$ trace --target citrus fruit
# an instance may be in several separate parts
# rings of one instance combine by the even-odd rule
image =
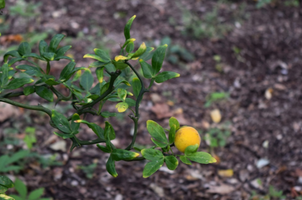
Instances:
[[[176,132],[175,137],[174,143],[176,147],[180,152],[184,152],[187,147],[191,145],[196,145],[197,143],[199,147],[201,140],[201,139],[199,134],[197,130],[192,127],[187,126],[183,126],[185,127],[182,127]]]

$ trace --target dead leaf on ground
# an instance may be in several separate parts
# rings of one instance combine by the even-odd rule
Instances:
[[[172,112],[170,111],[169,106],[165,103],[156,103],[151,109],[156,115],[158,119],[162,119],[163,118],[172,116]]]
[[[3,35],[0,39],[0,43],[2,44],[6,43],[9,44],[15,42],[22,42],[23,38],[22,35],[18,34],[14,34],[16,35]]]
[[[210,114],[213,121],[213,122],[218,123],[221,121],[221,115],[220,110],[216,109],[215,109],[211,111]]]
[[[11,118],[15,117],[19,115],[19,110],[15,107],[11,105],[6,103],[0,102],[0,122],[2,122],[7,119],[10,118]]]
[[[224,194],[227,194],[232,192],[236,189],[234,187],[229,185],[223,184],[222,184],[218,186],[209,186],[209,189],[206,191],[209,193]]]
[[[224,170],[218,170],[218,172],[219,176],[226,177],[232,177],[234,173],[232,169],[228,169]]]

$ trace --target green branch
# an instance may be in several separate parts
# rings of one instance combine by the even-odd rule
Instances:
[[[4,102],[15,106],[24,108],[28,109],[33,110],[41,111],[45,113],[51,117],[51,110],[48,109],[40,105],[36,106],[23,104],[18,102],[13,101],[9,99],[4,98],[0,98],[0,102]]]
[[[67,97],[65,96],[55,88],[52,86],[50,86],[50,90],[51,89],[54,94],[55,92],[55,94],[60,102],[62,100],[66,101],[70,100],[72,96],[72,92],[70,90],[70,93]]]
[[[145,92],[149,92],[148,91],[145,87],[142,79],[138,73],[131,64],[127,61],[124,62],[132,69],[132,71],[135,73],[139,80],[141,84],[141,89],[137,98],[135,108],[135,117],[131,116],[128,116],[133,120],[134,124],[134,131],[132,140],[130,144],[126,149],[126,150],[130,150],[133,147],[136,140],[137,134],[138,121],[140,116],[139,113],[139,105],[142,99]]]
[[[121,71],[115,71],[117,72],[110,73],[111,78],[110,79],[109,88],[99,97],[92,102],[81,107],[81,108],[76,112],[80,115],[86,112],[85,108],[86,109],[92,107],[97,103],[104,99],[107,96],[114,90],[114,83],[116,79],[121,73]]]

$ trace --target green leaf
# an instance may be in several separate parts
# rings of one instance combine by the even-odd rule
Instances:
[[[101,83],[103,82],[104,67],[98,67],[95,72],[97,76],[97,78],[100,84]]]
[[[184,163],[188,165],[192,165],[191,161],[186,158],[188,157],[184,156],[180,156],[180,160]]]
[[[167,71],[165,71],[159,74],[155,77],[155,82],[160,83],[164,82],[170,79],[175,78],[180,76],[180,74],[173,72]]]
[[[132,85],[134,95],[136,96],[134,97],[138,97],[139,94],[142,86],[141,85],[141,84],[138,78],[134,77],[136,78],[133,78],[132,82],[131,86]]]
[[[60,48],[56,51],[56,57],[60,57],[65,55],[65,53],[73,46],[70,45],[66,45],[68,46],[64,46]]]
[[[105,112],[101,112],[101,116],[103,116],[105,118],[112,117],[116,116],[116,113],[109,112],[107,111],[103,111]]]
[[[113,65],[114,65],[116,69],[121,70],[122,70],[128,67],[128,65],[123,61],[117,61],[113,60],[111,61]]]
[[[124,112],[128,109],[129,105],[125,102],[121,102],[117,104],[116,103],[116,107],[118,111],[119,112]]]
[[[115,139],[116,135],[115,136],[115,132],[112,126],[109,122],[106,121],[105,124],[105,130],[106,128],[104,135],[105,133],[105,138],[107,138],[107,134],[109,134],[109,139],[111,140]]]
[[[152,47],[147,47],[147,48],[144,54],[141,55],[140,58],[141,59],[145,61],[147,61],[151,59],[154,53],[153,49],[154,51],[154,48]]]
[[[117,177],[118,175],[115,168],[115,162],[112,158],[112,157],[111,155],[107,161],[106,165],[106,169],[110,175],[111,174],[113,177]]]
[[[26,54],[21,57],[26,58],[30,57],[45,61],[45,59],[37,54],[35,53],[28,53],[30,54]]]
[[[96,61],[94,62],[90,64],[89,63],[89,68],[103,67],[109,63],[105,63],[100,61]]]
[[[0,194],[0,200],[17,200],[19,199],[15,199],[12,197],[8,196],[4,194]],[[12,196],[12,195],[11,194],[11,196]],[[21,198],[21,200],[22,200],[22,199]]]
[[[170,155],[172,156],[165,156],[165,162],[168,168],[169,169],[171,170],[175,170],[177,168],[178,164],[178,159],[174,156]]]
[[[187,147],[186,148],[184,153],[186,156],[190,155],[194,153],[198,150],[199,145],[197,144],[193,145],[191,145]]]
[[[102,62],[107,63],[109,63],[111,60],[109,56],[106,51],[103,51],[105,50],[95,48],[94,50],[95,54],[101,58],[102,60]]]
[[[21,159],[22,159],[28,156],[30,152],[27,150],[21,150],[17,152],[12,155],[6,163],[7,165],[18,161]]]
[[[6,8],[5,7],[5,0],[0,0],[0,9]],[[1,37],[1,33],[0,35]]]
[[[61,71],[59,80],[64,82],[68,80],[69,80],[69,78],[73,75],[75,66],[77,64],[74,62],[70,62],[64,67],[65,68]]]
[[[80,79],[80,83],[83,88],[87,91],[91,88],[94,80],[93,81],[93,77],[90,70],[89,69],[85,69],[85,70]]]
[[[1,70],[2,71],[1,78],[1,87],[4,87],[7,83],[8,82],[9,68],[8,63],[7,65],[6,63],[2,65]]]
[[[130,98],[126,98],[125,102],[131,107],[135,106],[136,105],[136,101]]]
[[[110,73],[115,72],[115,70],[116,70],[114,65],[112,63],[108,63],[110,64],[105,65],[106,70]]]
[[[155,50],[155,51],[152,57],[152,75],[154,76],[161,70],[162,64],[164,60],[165,56],[165,52],[167,47],[167,45],[163,45],[159,47]]]
[[[71,127],[67,118],[62,114],[54,110],[52,110],[52,112],[51,119],[57,128],[64,133],[70,133],[72,132]]]
[[[27,188],[23,182],[19,179],[17,178],[15,181],[15,188],[20,195],[23,199],[26,199],[27,193]]]
[[[36,200],[40,198],[43,194],[44,192],[44,188],[41,188],[37,189],[31,192],[28,197],[28,200]]]
[[[137,153],[122,149],[113,149],[113,152],[112,150],[111,157],[112,155],[113,160],[117,161],[124,160],[128,160],[126,161],[132,160],[140,155]]]
[[[57,56],[53,59],[55,60],[66,59],[72,61],[74,61],[74,59],[70,57],[66,56]]]
[[[101,127],[94,123],[91,123],[87,121],[83,120],[79,120],[81,119],[74,121],[77,123],[82,123],[86,124],[89,128],[93,130],[93,131],[98,137],[99,138],[102,140],[105,140],[104,131]],[[112,138],[113,138],[114,140],[115,136],[114,134],[114,139],[113,137],[111,134],[110,136]]]
[[[101,93],[101,95],[107,91],[110,85],[110,83],[105,83],[101,88],[100,95]]]
[[[169,142],[171,145],[174,141],[175,139],[176,127],[175,129],[176,125],[173,124],[170,129],[169,132]]]
[[[147,48],[145,44],[146,43],[142,43],[138,49],[131,57],[131,58],[135,58],[140,56],[145,53],[145,52]]]
[[[135,43],[131,42],[126,46],[126,52],[129,53],[133,51],[134,49],[134,44]]]
[[[8,65],[10,66],[19,61],[21,61],[25,59],[21,57],[17,57],[19,58],[13,58],[9,60]]]
[[[10,51],[4,54],[4,61],[6,64],[7,61],[9,56],[16,57],[21,57],[17,50],[12,50],[14,51]]]
[[[68,134],[56,132],[54,132],[54,134],[64,139],[66,139],[74,137],[74,135],[72,134]]]
[[[51,90],[50,90],[45,86],[36,86],[36,92],[40,97],[45,99],[51,102],[53,101],[53,94]]]
[[[168,145],[166,144],[165,144],[156,140],[152,138],[151,137],[151,141],[158,147],[164,148]]]
[[[154,173],[163,165],[164,161],[163,157],[162,159],[156,160],[151,161],[146,164],[143,171],[143,178],[146,178],[150,176]]]
[[[24,42],[20,44],[18,48],[18,53],[22,56],[26,54],[32,53],[31,52],[31,48],[28,42]]]
[[[144,61],[145,60],[140,59],[139,62],[142,68],[143,76],[148,79],[153,77],[152,74],[152,66]]]
[[[120,88],[117,90],[118,96],[122,101],[125,101],[127,96],[127,90]]]
[[[203,164],[215,163],[216,161],[216,159],[214,158],[209,154],[205,152],[196,152],[189,155],[186,155],[187,158],[195,162],[197,162]]]
[[[9,82],[7,86],[6,86],[3,88],[10,89],[17,89],[21,87],[26,84],[28,84],[34,82],[34,80],[30,78],[25,77],[23,78],[16,78]]]
[[[42,57],[46,58],[45,59],[49,61],[53,61],[55,56],[55,53],[51,52],[44,52],[42,55]]]
[[[147,129],[152,138],[164,144],[165,145],[159,147],[163,148],[169,144],[165,134],[164,130],[160,125],[155,122],[151,120],[148,120],[147,123]]]
[[[76,120],[80,120],[80,118],[79,114],[75,113],[74,113],[71,120],[71,129],[73,134],[76,134],[77,133],[80,126],[80,124],[75,122]]]
[[[56,34],[51,40],[50,42],[49,49],[51,52],[55,53],[59,44],[61,41],[65,36],[62,34]]]
[[[142,156],[148,160],[152,160],[151,161],[155,160],[159,160],[164,158],[164,157],[163,153],[159,150],[154,149],[150,148],[149,149],[145,149],[141,150],[141,152]]]
[[[16,66],[16,68],[21,70],[25,70],[25,73],[31,76],[36,76],[38,77],[43,76],[43,73],[40,68],[32,66],[26,65],[20,65]]]
[[[174,124],[177,131],[180,127],[180,125],[178,121],[175,117],[171,117],[169,120],[169,127],[170,125],[171,129]]]
[[[2,175],[0,175],[0,185],[1,185],[7,188],[11,188],[14,187],[14,183],[6,176]]]
[[[47,43],[43,40],[41,40],[39,44],[39,52],[41,56],[46,52],[47,52],[48,48],[48,47]]]
[[[0,186],[0,196],[1,194],[4,194],[8,189],[8,188],[1,185]],[[1,195],[0,198],[0,200],[2,200],[1,197]]]
[[[97,147],[102,151],[106,153],[110,153],[112,151],[105,146],[97,144]]]
[[[130,32],[131,26],[133,22],[133,21],[136,17],[136,15],[135,15],[131,17],[126,24],[124,28],[124,32],[125,40],[131,39],[130,38]]]

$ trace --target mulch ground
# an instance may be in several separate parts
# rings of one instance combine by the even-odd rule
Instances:
[[[119,176],[115,179],[106,172],[105,163],[108,156],[100,151],[94,146],[85,146],[72,152],[52,149],[51,145],[61,140],[53,136],[48,117],[37,113],[20,110],[17,119],[7,119],[0,123],[0,139],[3,140],[4,130],[9,127],[19,127],[21,136],[26,126],[36,127],[38,141],[33,150],[41,154],[58,154],[58,160],[63,162],[63,166],[53,166],[43,169],[33,162],[18,174],[13,174],[26,182],[30,189],[45,187],[45,196],[60,200],[79,199],[119,199],[249,199],[254,191],[261,195],[268,194],[269,185],[281,190],[287,199],[295,199],[302,191],[302,127],[302,7],[287,7],[278,3],[257,10],[254,2],[235,1],[219,4],[215,1],[199,1],[189,0],[169,1],[165,0],[127,1],[91,1],[87,2],[78,0],[68,1],[54,1],[40,1],[39,16],[31,19],[25,20],[20,17],[11,15],[7,9],[3,12],[4,22],[11,24],[9,29],[1,35],[24,34],[29,31],[42,32],[50,29],[54,32],[66,34],[73,46],[71,53],[80,66],[88,66],[90,61],[83,59],[84,53],[92,53],[94,46],[93,40],[83,39],[77,37],[81,31],[85,37],[92,35],[96,37],[95,44],[107,46],[113,53],[118,52],[119,44],[123,42],[123,27],[127,19],[135,14],[137,17],[132,26],[132,37],[136,38],[138,43],[146,41],[156,46],[164,36],[170,37],[173,44],[178,44],[192,53],[195,58],[193,62],[182,59],[176,64],[166,61],[162,69],[179,72],[182,76],[159,85],[155,85],[145,97],[142,103],[138,143],[145,146],[151,143],[144,122],[150,118],[163,126],[167,126],[169,117],[174,115],[184,124],[196,127],[203,137],[209,128],[219,126],[211,121],[210,111],[217,107],[222,115],[222,122],[231,122],[231,135],[227,140],[226,146],[214,149],[214,153],[220,160],[219,164],[203,165],[195,163],[190,166],[182,164],[173,172],[164,167],[147,179],[141,178],[145,162],[118,162],[116,166]],[[223,33],[221,37],[207,38],[196,38],[191,35],[193,31],[188,29],[184,35],[185,26],[182,18],[184,9],[204,20],[207,13],[215,7],[219,8],[218,17],[220,23],[211,25],[216,28],[226,23],[233,28]],[[118,137],[115,144],[120,147],[125,147],[131,140],[132,121],[125,116],[111,121],[116,129]],[[212,104],[209,108],[203,107],[210,92],[229,92],[229,99]],[[77,166],[94,163],[98,163],[91,180]],[[81,134],[81,138],[93,138],[93,133],[86,128]],[[233,176],[227,177],[220,173],[227,168],[233,170]],[[203,141],[199,150],[209,151],[208,145]],[[218,54],[222,60],[218,63],[212,58]],[[86,120],[97,121],[98,119],[88,115]],[[260,167],[261,160],[267,160],[268,164]],[[26,100],[34,104],[38,102],[36,98]],[[17,1],[13,0],[7,3],[7,8]],[[0,45],[7,46],[12,45],[7,41]],[[234,11],[239,13],[234,18]],[[245,2],[244,8],[239,7]],[[67,141],[66,148],[71,144]],[[108,109],[114,109],[113,105]]]

